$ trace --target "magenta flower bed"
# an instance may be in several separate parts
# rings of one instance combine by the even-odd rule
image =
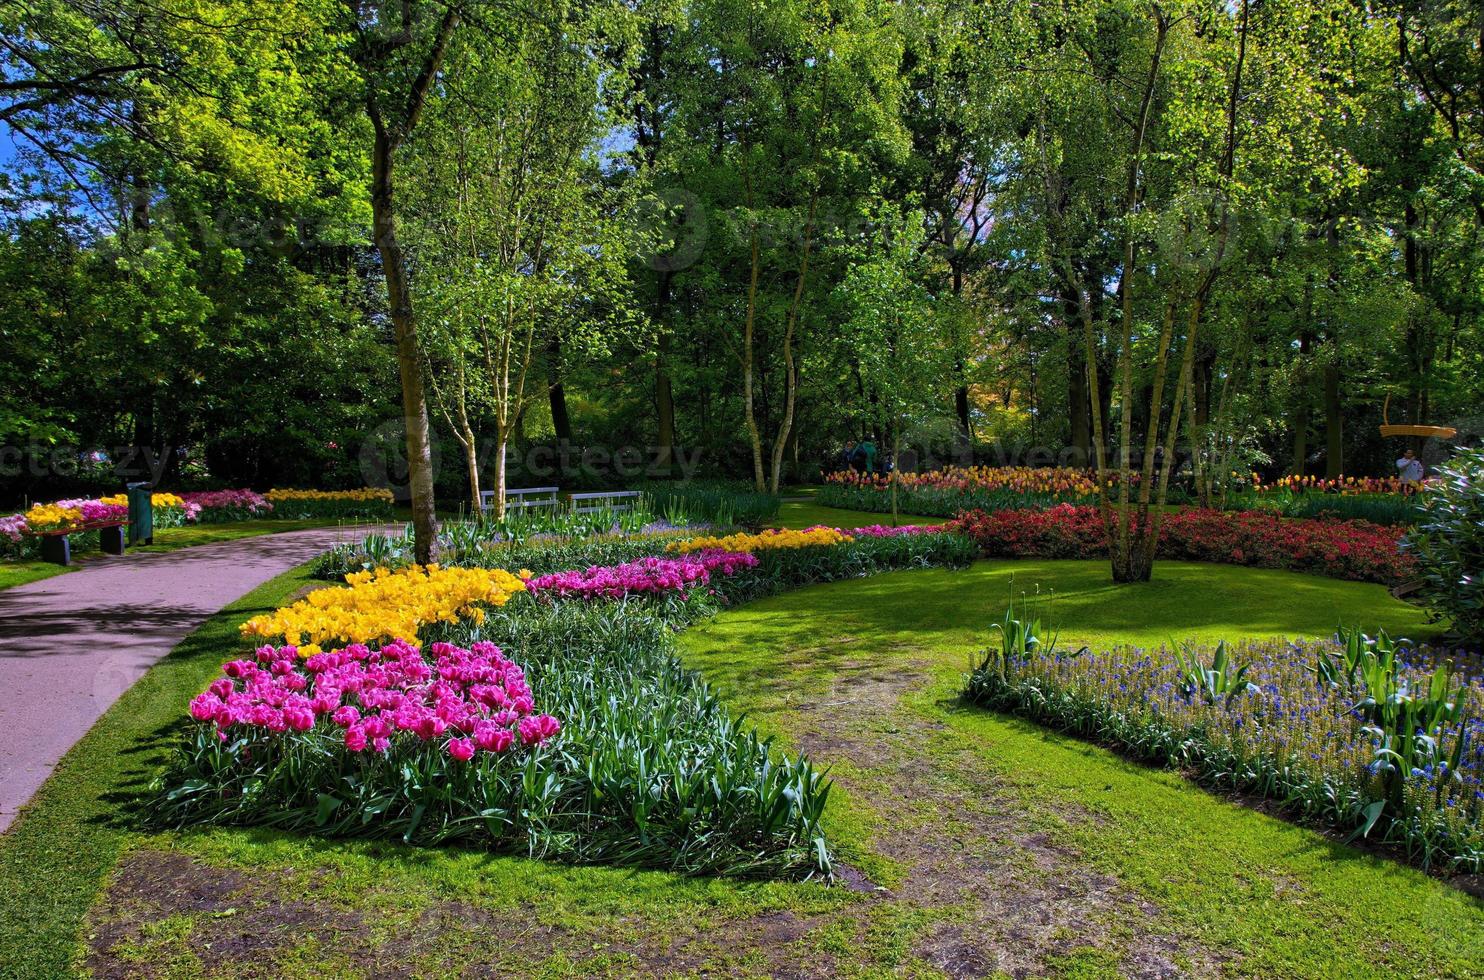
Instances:
[[[1161,520],[1158,557],[1204,561],[1306,572],[1344,579],[1394,585],[1416,576],[1415,560],[1399,548],[1404,529],[1365,522],[1318,519],[1289,519],[1254,511],[1229,512],[1196,509],[1170,513]],[[987,557],[1088,558],[1107,556],[1108,551],[1102,519],[1096,507],[1063,504],[1044,510],[971,511],[960,515],[953,526],[972,537]]]
[[[268,515],[274,506],[260,494],[248,489],[230,489],[230,490],[187,492],[178,494],[186,504],[190,519],[195,520],[198,515],[207,519],[225,520]]]
[[[315,730],[338,732],[349,752],[388,752],[394,738],[441,745],[455,760],[468,761],[478,752],[501,753],[518,744],[533,747],[558,734],[561,724],[550,715],[534,714],[534,703],[521,666],[509,661],[493,643],[477,642],[467,649],[439,642],[428,647],[435,660],[429,663],[416,646],[399,639],[374,650],[357,643],[339,651],[300,658],[294,646],[258,648],[255,659],[224,663],[222,676],[190,703],[190,714],[198,721],[214,725],[222,743],[238,735],[305,733]]]
[[[54,506],[69,509],[75,508],[81,511],[81,523],[124,521],[128,519],[128,507],[108,504],[99,500],[87,499],[69,499],[56,502]]]
[[[883,538],[910,535],[934,533],[941,533],[947,530],[946,526],[934,525],[904,525],[893,527],[877,524],[864,527],[845,529],[841,532],[854,538],[863,537]]]
[[[752,554],[711,549],[676,557],[649,557],[613,566],[596,566],[583,570],[571,570],[543,575],[526,581],[528,591],[537,596],[591,599],[674,595],[684,600],[695,587],[707,585],[713,574],[729,577],[743,569],[755,567],[759,560]]]

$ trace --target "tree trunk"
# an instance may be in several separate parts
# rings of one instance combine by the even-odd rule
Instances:
[[[1088,396],[1088,378],[1084,352],[1075,335],[1076,298],[1063,296],[1063,303],[1066,308],[1067,386],[1067,396],[1070,444],[1077,452],[1083,466],[1090,466],[1093,462],[1090,425],[1090,412]]]
[[[506,461],[509,430],[505,425],[497,425],[496,438],[497,448],[494,463],[494,488],[493,499],[496,519],[501,521],[505,519],[507,511],[506,493],[507,489],[507,468]]]
[[[482,514],[484,510],[481,494],[479,471],[478,446],[472,432],[467,432],[464,440],[462,440],[470,489],[473,513]]]
[[[658,466],[667,475],[673,475],[675,435],[675,417],[672,381],[668,371],[670,347],[670,335],[665,325],[665,316],[670,300],[672,273],[667,270],[660,273],[657,290],[656,316],[659,332],[656,355],[655,378],[655,394],[658,436],[656,461]]]
[[[787,315],[783,347],[785,394],[784,415],[772,447],[770,488],[773,494],[779,493],[782,463],[786,446],[793,424],[799,378],[799,370],[793,353],[793,340],[798,327],[809,270],[822,179],[816,171],[803,236],[799,266],[795,287]],[[830,61],[826,59],[822,69],[819,109],[820,117],[815,127],[811,166],[817,169],[821,158],[821,131],[828,118],[829,76]]]
[[[1308,451],[1308,431],[1310,423],[1310,400],[1307,385],[1308,380],[1307,361],[1310,352],[1311,340],[1306,333],[1300,335],[1297,379],[1297,400],[1294,407],[1293,426],[1293,460],[1290,473],[1295,476],[1304,476]]]
[[[388,294],[389,311],[393,323],[404,413],[414,535],[415,560],[423,565],[435,561],[437,554],[437,533],[430,431],[415,321],[404,254],[396,237],[392,176],[394,147],[384,133],[378,131],[373,146],[372,204],[374,240],[381,258]]]
[[[565,388],[561,368],[561,360],[562,356],[560,340],[554,333],[547,344],[548,398],[555,435],[559,442],[569,442],[572,437],[570,416],[565,395]]]
[[[966,450],[971,448],[973,440],[970,407],[970,392],[967,383],[961,383],[956,388],[954,394],[955,415],[958,423],[958,430],[957,435],[962,447]],[[967,366],[963,361],[959,361],[957,367],[960,378],[964,376],[967,370]]]
[[[1130,510],[1131,454],[1133,439],[1133,293],[1138,243],[1131,225],[1124,230],[1123,262],[1119,283],[1121,337],[1117,370],[1121,404],[1120,409],[1119,481],[1116,534],[1110,542],[1114,582],[1136,582],[1149,580],[1150,570],[1141,558],[1142,550],[1131,547],[1132,515]],[[1139,113],[1134,120],[1124,192],[1123,217],[1130,220],[1138,209],[1144,145],[1170,22],[1165,14],[1156,7],[1153,12],[1156,30],[1154,50],[1142,92]],[[1100,465],[1100,478],[1105,469]]]
[[[1326,476],[1331,479],[1336,479],[1342,476],[1344,471],[1343,456],[1343,424],[1340,394],[1340,369],[1338,364],[1331,362],[1324,368],[1324,394],[1326,429]]]
[[[760,433],[754,403],[754,347],[756,304],[759,277],[760,249],[757,229],[754,224],[751,233],[750,256],[750,273],[747,305],[744,328],[743,377],[745,422],[749,437],[752,456],[755,488],[758,492],[765,492],[766,486]]]

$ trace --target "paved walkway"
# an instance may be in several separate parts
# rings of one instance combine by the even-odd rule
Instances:
[[[63,756],[144,672],[213,614],[260,585],[342,541],[362,539],[369,529],[339,527],[271,534],[160,553],[139,553],[95,560],[70,573],[0,591],[0,832],[4,831]]]

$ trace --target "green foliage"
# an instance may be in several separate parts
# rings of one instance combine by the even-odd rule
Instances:
[[[1379,773],[1385,788],[1385,798],[1367,809],[1367,822],[1362,832],[1368,832],[1383,812],[1383,804],[1389,805],[1393,818],[1403,812],[1407,778],[1421,770],[1431,772],[1437,766],[1443,780],[1459,778],[1460,762],[1468,738],[1454,737],[1452,751],[1446,759],[1440,750],[1441,736],[1446,727],[1467,731],[1468,678],[1464,677],[1454,686],[1452,664],[1437,665],[1423,686],[1402,676],[1403,658],[1412,648],[1407,640],[1393,641],[1383,630],[1373,639],[1354,627],[1338,630],[1339,657],[1322,650],[1316,672],[1321,681],[1356,697],[1353,711],[1368,724],[1365,731],[1375,739],[1374,771]]]
[[[1404,548],[1414,556],[1422,573],[1422,598],[1439,615],[1449,620],[1454,631],[1470,643],[1484,641],[1484,449],[1461,452],[1437,471],[1435,484],[1431,485],[1421,498],[1422,519],[1404,541]]]
[[[1176,655],[1180,668],[1184,693],[1189,697],[1198,697],[1213,706],[1219,702],[1229,708],[1239,695],[1255,690],[1255,686],[1246,680],[1250,664],[1236,665],[1230,655],[1227,643],[1223,640],[1217,643],[1208,666],[1202,659],[1199,651],[1188,645],[1177,648]]]
[[[1377,524],[1393,526],[1413,525],[1423,520],[1424,514],[1418,498],[1394,494],[1330,494],[1314,492],[1276,492],[1259,495],[1254,494],[1228,498],[1226,505],[1231,508],[1271,510],[1290,518],[1332,518],[1342,520],[1363,520]]]
[[[654,512],[673,524],[678,523],[673,517],[682,516],[691,521],[699,521],[724,526],[736,525],[749,528],[758,528],[768,523],[777,515],[780,504],[778,495],[758,492],[744,482],[708,481],[691,481],[646,484],[645,494]]]

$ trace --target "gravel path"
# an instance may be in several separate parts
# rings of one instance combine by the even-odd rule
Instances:
[[[68,750],[147,669],[216,612],[263,583],[343,541],[363,538],[369,528],[336,527],[265,535],[161,553],[133,553],[120,558],[99,558],[73,572],[0,591],[0,833],[6,828]]]

